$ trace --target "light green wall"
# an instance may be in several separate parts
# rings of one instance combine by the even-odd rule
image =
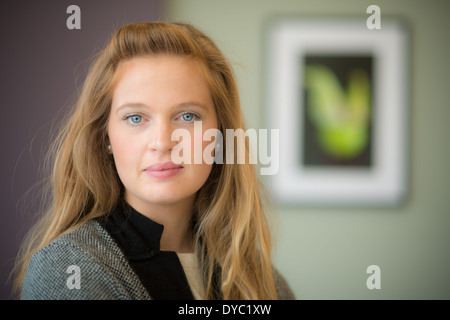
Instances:
[[[450,1],[378,1],[346,0],[315,1],[201,0],[172,0],[168,2],[166,18],[172,21],[190,22],[210,36],[235,65],[244,113],[248,128],[264,128],[264,119],[262,113],[264,104],[262,91],[264,78],[263,27],[267,19],[275,16],[356,15],[367,20],[366,8],[371,4],[379,4],[382,17],[402,17],[409,23],[411,35],[411,58],[409,105],[410,149],[409,196],[402,207],[392,209],[384,208],[302,208],[278,206],[279,226],[274,262],[290,283],[298,299],[450,299],[450,176],[448,166],[450,162],[450,97],[449,60]],[[381,290],[368,290],[366,286],[366,268],[373,263],[381,267]]]

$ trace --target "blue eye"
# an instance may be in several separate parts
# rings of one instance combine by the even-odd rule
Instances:
[[[192,121],[193,119],[193,114],[189,113],[186,113],[182,115],[182,119],[186,121]]]
[[[131,124],[139,124],[142,120],[142,116],[138,115],[129,115],[131,116],[127,116],[126,118],[130,123]]]
[[[184,113],[181,117],[184,121],[189,122],[193,121],[195,117],[196,118],[200,118],[198,116],[193,113],[187,112],[188,113]]]

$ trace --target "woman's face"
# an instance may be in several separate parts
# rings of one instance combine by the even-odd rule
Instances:
[[[125,188],[125,198],[131,206],[142,209],[151,204],[165,205],[178,203],[184,200],[192,199],[207,179],[211,170],[211,165],[205,163],[193,164],[195,142],[204,149],[211,141],[203,142],[202,137],[195,136],[198,141],[194,140],[194,121],[202,121],[202,136],[204,131],[217,128],[217,120],[214,105],[206,82],[201,73],[201,66],[185,57],[162,55],[164,56],[134,58],[120,63],[116,72],[112,103],[108,126],[108,134],[116,167],[120,178]],[[190,132],[192,161],[188,164],[174,165],[171,158],[172,149],[180,142],[171,140],[172,131],[179,128],[186,129]]]

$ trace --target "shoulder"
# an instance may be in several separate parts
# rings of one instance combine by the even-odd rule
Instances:
[[[131,268],[120,249],[104,228],[96,220],[91,220],[74,230],[59,237],[35,253],[29,262],[22,287],[22,299],[146,299],[150,297]]]
[[[295,296],[289,285],[283,276],[274,267],[273,272],[273,273],[275,285],[279,300],[295,300]]]

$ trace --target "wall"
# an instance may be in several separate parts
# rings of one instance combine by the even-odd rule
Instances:
[[[450,206],[450,175],[447,167],[450,159],[450,146],[448,139],[450,133],[449,82],[449,64],[450,48],[448,39],[450,3],[446,1],[365,1],[357,0],[323,1],[252,0],[240,1],[170,0],[167,9],[168,20],[189,22],[206,32],[235,64],[247,126],[251,128],[264,128],[263,101],[264,60],[264,44],[263,29],[268,19],[279,16],[357,16],[367,20],[366,8],[372,4],[380,5],[382,17],[400,17],[408,23],[410,31],[410,58],[408,135],[409,143],[409,169],[408,196],[403,205],[395,208],[308,208],[277,206],[279,225],[274,263],[289,281],[298,299],[450,299],[450,293]],[[381,268],[381,290],[368,290],[366,286],[366,268],[373,263]]]

